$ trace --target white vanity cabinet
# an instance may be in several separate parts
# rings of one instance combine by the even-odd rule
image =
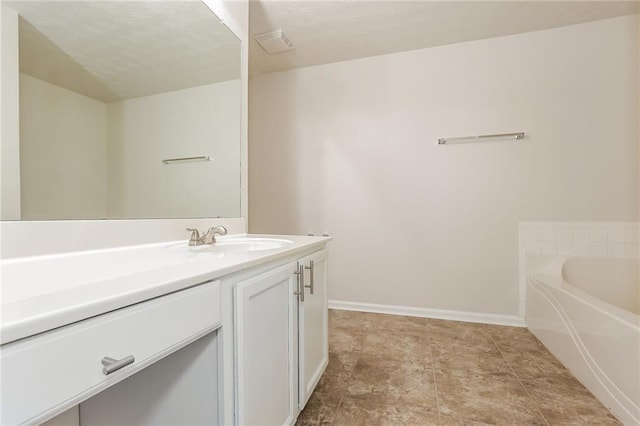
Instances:
[[[3,345],[0,350],[2,398],[0,413],[0,424],[7,425],[40,423],[106,389],[170,354],[215,331],[220,325],[220,285],[217,281],[203,284],[43,333]],[[133,362],[111,373],[105,373],[102,361],[104,357],[120,360],[130,356],[134,358]]]
[[[328,363],[327,259],[327,251],[323,249],[267,270],[262,270],[251,276],[243,276],[234,283],[235,378],[236,382],[235,423],[241,425],[286,425],[293,424],[318,382]]]
[[[113,282],[89,281],[86,285],[43,294],[37,301],[47,315],[66,325],[58,327],[44,323],[40,315],[28,315],[33,299],[3,303],[3,330],[12,329],[16,338],[0,345],[0,425],[39,424],[51,420],[51,425],[94,425],[107,424],[140,425],[170,424],[179,425],[292,425],[304,407],[328,364],[327,249],[329,238],[292,236],[286,238],[244,236],[236,243],[193,250],[175,251],[186,258],[183,263]],[[66,296],[74,302],[67,310],[59,312],[47,303]],[[63,315],[76,315],[80,309],[88,310],[97,303],[96,311],[80,319]],[[140,248],[148,251],[173,249],[176,243]],[[118,250],[95,254],[103,264]],[[285,248],[259,245],[269,239]],[[114,309],[114,296],[122,297]],[[20,281],[15,279],[10,283],[19,288]],[[48,265],[37,259],[40,269]],[[27,284],[38,281],[22,277]],[[237,245],[250,248],[240,252]],[[103,299],[101,291],[112,296]]]

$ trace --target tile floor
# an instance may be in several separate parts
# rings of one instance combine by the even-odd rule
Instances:
[[[297,425],[472,425],[492,424],[513,425],[616,425],[620,424],[546,349],[529,331],[523,328],[497,326],[409,317],[331,310],[329,316],[329,331],[330,361],[326,371],[305,409],[299,416]]]

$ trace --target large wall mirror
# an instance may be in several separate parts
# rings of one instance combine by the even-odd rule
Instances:
[[[20,216],[22,220],[219,217],[240,217],[240,142],[241,120],[240,42],[203,2],[197,1],[3,1],[3,5],[19,13]]]

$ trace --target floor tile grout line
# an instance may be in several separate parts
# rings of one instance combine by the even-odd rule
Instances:
[[[492,337],[497,346],[499,351],[518,379],[522,384],[528,382],[539,383],[537,382],[546,383],[534,378],[528,379],[521,377],[517,370],[512,366],[508,359],[505,355],[505,351],[502,350],[501,345],[496,342]],[[575,376],[572,372],[562,365],[562,368],[566,369],[572,377],[573,377],[577,380],[579,384],[577,385],[562,383],[554,384],[554,386],[558,386],[567,387],[574,389],[581,389],[586,388]],[[550,354],[553,358],[557,360],[557,358],[543,345],[538,341],[541,345],[544,350]],[[522,352],[521,349],[517,351]]]
[[[512,370],[513,370],[518,381],[524,389],[529,398],[534,401],[536,409],[545,421],[547,425],[550,425],[549,421],[544,414],[540,408],[541,402],[538,396],[529,391],[525,385],[525,383],[545,383],[540,381],[536,379],[531,379],[527,380],[521,377],[516,370],[511,364],[500,348],[498,344],[498,348],[503,357],[509,365]],[[577,386],[565,384],[555,384],[552,386],[557,387],[575,389],[580,389],[585,388],[580,382],[581,386]],[[543,346],[546,351],[550,352],[547,348]],[[573,376],[573,373],[569,373]]]
[[[329,426],[333,426],[336,424],[336,420],[344,399],[344,395],[343,394],[340,398],[339,402],[333,416],[333,418]]]
[[[427,333],[428,343],[430,354],[432,375],[434,387],[434,391],[436,402],[436,407],[438,415],[438,423],[441,423],[441,418],[442,414],[441,412],[437,382],[435,369],[436,361],[432,345],[432,341],[433,341],[429,326],[429,320],[427,317],[426,322],[426,329]]]
[[[500,346],[496,341],[491,334],[492,333],[488,333],[491,340],[500,354],[502,358],[506,363],[520,384],[523,386],[523,385],[518,374],[504,354]]]
[[[335,410],[330,426],[335,426],[338,415],[340,410],[342,406],[346,395],[348,391],[348,386],[346,391],[344,391],[341,396],[338,404]],[[361,346],[360,351],[352,351],[356,358],[353,369],[351,369],[347,378],[347,383],[349,383],[352,379],[354,371],[359,361],[360,356],[362,352],[362,348]],[[367,336],[369,332],[369,326],[366,322],[362,328],[364,332],[361,344],[363,346]],[[335,326],[334,326],[334,328],[340,328]]]
[[[340,400],[334,414],[333,419],[331,423],[331,426],[335,425],[336,420],[345,398],[347,396],[348,390],[348,383],[351,382],[355,368],[359,360],[359,357],[361,352],[357,352],[356,355],[356,361],[353,368],[349,373],[346,380],[347,382],[347,390],[343,391],[340,397]]]
[[[536,411],[537,411],[547,426],[550,426],[549,422],[540,409],[539,405],[540,403],[536,396],[532,395],[525,386],[516,370],[511,364],[507,358],[504,354],[500,346],[489,332],[489,336],[495,345],[498,350],[500,355],[507,364],[512,371],[516,379],[525,392],[528,398],[534,402]]]

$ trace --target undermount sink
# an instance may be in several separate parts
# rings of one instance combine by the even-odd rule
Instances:
[[[250,252],[277,249],[285,247],[293,243],[291,240],[265,237],[249,237],[243,236],[241,237],[219,237],[215,243],[211,244],[196,246],[190,246],[186,243],[169,247],[172,250],[187,250],[191,252],[200,253],[222,254],[227,253]]]

